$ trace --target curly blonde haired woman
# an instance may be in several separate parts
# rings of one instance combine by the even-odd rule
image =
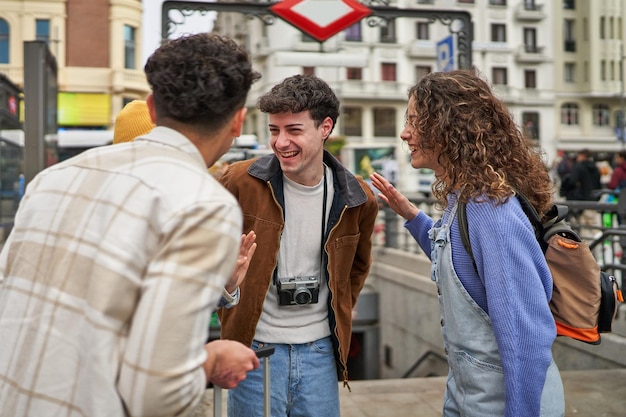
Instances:
[[[431,276],[438,289],[443,337],[449,368],[448,380],[443,405],[443,416],[509,417],[516,416],[564,416],[564,395],[559,371],[553,360],[551,349],[556,336],[556,328],[548,304],[552,294],[552,278],[532,227],[515,196],[515,190],[524,194],[540,213],[550,207],[552,200],[552,184],[539,153],[523,135],[505,106],[492,92],[489,85],[475,69],[428,74],[409,90],[407,123],[400,137],[410,148],[412,168],[429,168],[435,171],[433,194],[444,210],[442,218],[435,221],[422,212],[378,173],[371,176],[372,183],[380,192],[381,199],[406,220],[405,226],[432,260]],[[476,268],[461,241],[456,213],[458,201],[466,202],[470,239]]]

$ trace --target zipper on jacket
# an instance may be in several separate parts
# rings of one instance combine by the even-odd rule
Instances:
[[[352,392],[348,382],[348,378],[347,363],[343,363],[342,349],[345,348],[341,345],[339,337],[337,333],[337,324],[335,308],[333,304],[334,298],[334,294],[331,288],[330,283],[330,274],[329,272],[328,281],[329,291],[331,298],[331,304],[332,313],[335,317],[335,325],[333,330],[334,336],[338,342],[338,351],[340,363],[343,369],[342,370],[343,386],[348,388],[349,392]],[[344,204],[344,206],[338,220],[330,231],[328,235],[330,237],[333,231],[337,228],[340,223],[345,212],[348,206]],[[329,242],[326,239],[324,246],[324,250],[327,256],[327,260],[329,257],[328,252],[326,249],[326,244]],[[328,271],[328,262],[326,262],[326,268]]]

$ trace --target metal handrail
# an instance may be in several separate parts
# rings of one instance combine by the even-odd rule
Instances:
[[[597,261],[605,271],[615,274],[621,284],[621,275],[626,269],[626,224],[605,226],[599,221],[605,214],[617,219],[626,219],[626,203],[619,204],[605,202],[568,200],[557,202],[569,208],[568,224],[588,243]],[[378,229],[384,231],[384,236],[380,240],[384,246],[421,254],[421,249],[413,238],[403,226],[404,220],[387,206],[383,204],[381,208],[383,222]],[[407,195],[408,199],[432,217],[437,218],[442,215],[442,211],[437,209],[436,202],[433,198],[423,196],[419,194]],[[584,210],[592,210],[598,213],[599,223],[595,225],[581,225],[579,217]]]

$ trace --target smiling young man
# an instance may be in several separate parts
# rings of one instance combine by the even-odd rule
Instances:
[[[241,288],[240,303],[235,308],[220,311],[223,338],[237,340],[254,348],[270,344],[276,348],[271,360],[271,396],[272,416],[339,416],[338,378],[347,383],[347,358],[351,337],[351,312],[368,274],[371,262],[371,238],[378,208],[374,194],[362,179],[354,176],[323,147],[334,127],[339,113],[339,101],[330,87],[318,77],[297,75],[284,80],[259,99],[258,108],[269,115],[269,128],[274,154],[233,164],[221,178],[222,184],[237,197],[244,213],[244,232],[256,231],[258,247]],[[250,374],[237,389],[229,391],[229,416],[262,416],[263,380],[262,368]]]

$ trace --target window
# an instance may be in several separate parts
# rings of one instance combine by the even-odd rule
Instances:
[[[564,103],[561,107],[561,125],[568,125],[572,126],[574,125],[578,125],[578,105],[575,103]]]
[[[385,43],[395,43],[396,41],[395,24],[395,20],[388,20],[385,25],[380,27],[380,42]]]
[[[491,41],[494,42],[506,42],[506,26],[503,24],[492,24],[491,27]]]
[[[10,32],[8,23],[4,19],[0,18],[0,63],[5,64],[9,64],[9,48]]]
[[[575,9],[575,0],[563,0],[563,7],[564,9],[573,10]]]
[[[600,39],[605,39],[605,18],[606,17],[602,16],[600,18],[600,25],[599,29],[600,35]]]
[[[623,114],[621,110],[617,110],[614,115],[615,121],[615,127],[620,128],[624,126],[623,123],[624,123]]]
[[[431,66],[427,66],[417,65],[415,68],[415,81],[417,81],[423,77],[424,76],[432,72],[432,70]]]
[[[396,110],[393,108],[373,108],[374,116],[374,136],[379,137],[396,137]]]
[[[359,107],[344,107],[341,112],[342,114],[341,118],[342,122],[342,134],[346,136],[362,136],[362,109]]]
[[[349,80],[361,80],[362,78],[362,68],[352,67],[347,67],[346,70],[346,78]]]
[[[396,64],[394,63],[382,63],[381,66],[381,77],[382,81],[396,81]]]
[[[535,0],[524,0],[524,9],[527,10],[537,10],[537,7],[535,3]]]
[[[46,42],[49,46],[50,36],[50,21],[47,19],[36,19],[36,40]]]
[[[303,32],[301,34],[301,41],[305,43],[311,43],[318,42],[316,39],[309,35]]]
[[[537,53],[538,51],[536,37],[536,28],[523,28],[524,43],[525,51],[528,53]]]
[[[505,6],[507,4],[506,0],[489,0],[489,4],[492,5],[500,5]]]
[[[306,76],[315,75],[315,67],[313,66],[303,66],[302,69],[302,75],[308,75]]]
[[[474,4],[475,1],[473,0],[457,0],[458,3],[463,3]]]
[[[575,63],[565,63],[564,66],[564,81],[567,83],[574,83],[575,81]]]
[[[359,42],[362,41],[361,26],[361,22],[357,22],[346,29],[344,30],[345,36],[345,40],[348,41],[355,41]]]
[[[507,68],[498,67],[494,67],[493,69],[492,67],[492,81],[494,85],[506,85],[508,84],[507,79]]]
[[[576,44],[574,36],[574,19],[564,19],[564,50],[568,52],[576,52]]]
[[[126,24],[124,27],[125,54],[125,64],[124,68],[129,69],[136,69],[136,29]]]
[[[524,71],[525,83],[525,88],[531,89],[535,89],[536,87],[536,71],[534,70],[526,70]]]
[[[427,22],[417,22],[416,25],[416,39],[425,40],[426,40],[430,39],[429,34],[429,23]]]
[[[536,112],[523,112],[522,114],[523,130],[524,134],[529,138],[535,140],[539,140],[540,136],[539,135],[539,119],[540,115]]]
[[[595,104],[592,106],[593,122],[593,126],[609,126],[610,121],[609,110],[608,105],[602,104]]]
[[[129,97],[123,97],[122,100],[122,108],[126,106],[128,104],[134,100],[135,100],[135,98]]]

